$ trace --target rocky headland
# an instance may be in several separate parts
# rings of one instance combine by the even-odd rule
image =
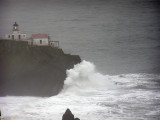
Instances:
[[[66,77],[66,70],[72,68],[73,66],[81,61],[80,57],[78,55],[74,55],[66,54],[62,51],[62,49],[50,47],[51,46],[29,46],[27,42],[23,41],[4,40],[0,40],[0,96],[12,95],[17,96],[50,96],[58,94],[61,90],[63,86],[64,81]]]

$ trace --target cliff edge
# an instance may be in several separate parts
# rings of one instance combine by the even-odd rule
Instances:
[[[63,86],[63,83],[66,77],[66,70],[72,68],[73,66],[81,61],[80,57],[76,55],[65,54],[62,50],[63,49],[53,48],[49,46],[28,46],[28,43],[23,41],[18,41],[18,42],[11,40],[0,40],[0,96],[12,95],[17,96],[50,96],[58,94],[61,90]]]

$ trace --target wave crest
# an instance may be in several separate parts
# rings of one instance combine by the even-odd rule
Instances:
[[[76,65],[75,65],[73,69],[67,70],[67,77],[65,81],[64,82],[64,86],[62,91],[60,92],[63,93],[77,93],[75,94],[81,93],[85,91],[86,92],[93,92],[94,90],[107,88],[113,86],[113,84],[108,78],[108,76],[104,75],[101,74],[96,71],[96,68],[94,64],[90,62],[83,60],[82,62]]]

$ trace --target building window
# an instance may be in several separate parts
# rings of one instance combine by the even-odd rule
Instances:
[[[14,39],[14,35],[12,35],[12,39]]]
[[[40,40],[40,44],[42,44],[42,40]]]
[[[8,35],[8,38],[10,38],[10,35]]]
[[[21,35],[19,35],[19,41],[21,39]]]

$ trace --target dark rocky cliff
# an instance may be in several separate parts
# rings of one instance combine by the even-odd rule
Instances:
[[[10,95],[21,96],[50,96],[58,94],[58,92],[62,89],[64,80],[65,80],[66,76],[66,70],[71,68],[76,64],[80,62],[81,60],[79,56],[75,55],[64,54],[62,50],[57,48],[47,47],[32,47],[27,45],[27,42],[20,42],[5,40],[0,40],[0,96]]]

